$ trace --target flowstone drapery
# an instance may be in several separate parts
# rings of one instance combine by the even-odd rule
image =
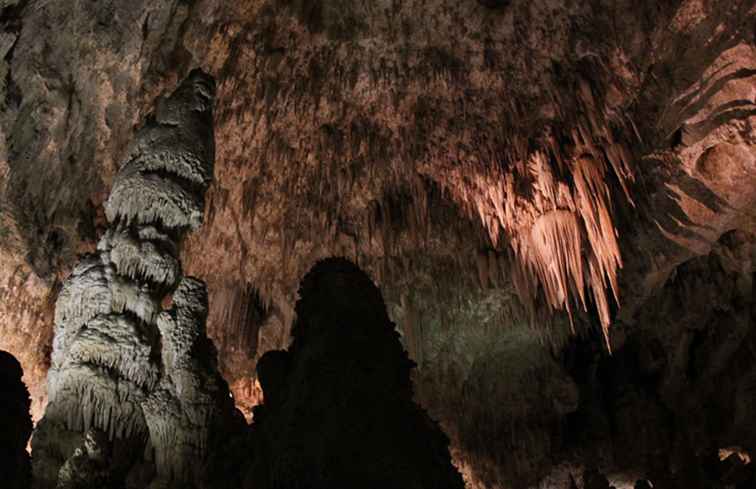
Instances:
[[[139,129],[116,178],[105,208],[109,225],[94,254],[84,257],[65,283],[57,300],[52,364],[48,376],[49,404],[33,438],[35,477],[43,487],[179,487],[204,486],[209,455],[218,436],[227,432],[238,418],[226,384],[217,370],[215,349],[206,334],[207,292],[203,282],[183,276],[178,252],[183,236],[202,223],[204,196],[213,175],[214,146],[212,109],[215,87],[214,79],[195,69],[170,97],[161,99],[143,127]]]

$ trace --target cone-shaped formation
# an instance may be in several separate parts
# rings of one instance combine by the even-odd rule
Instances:
[[[350,487],[355,488],[463,488],[463,479],[451,463],[447,439],[435,422],[413,402],[410,375],[413,365],[402,345],[387,312],[380,292],[366,274],[344,259],[330,259],[319,263],[303,280],[296,309],[297,317],[293,330],[294,342],[288,352],[274,351],[263,356],[258,365],[258,375],[264,391],[264,404],[255,408],[255,432],[261,444],[250,479],[261,487],[282,489]]]
[[[48,378],[49,404],[34,437],[34,475],[44,487],[191,487],[204,485],[206,462],[216,434],[227,431],[236,418],[227,386],[217,371],[214,349],[206,334],[207,293],[203,282],[183,277],[177,251],[184,233],[201,225],[205,192],[212,178],[214,156],[212,117],[214,81],[202,72],[194,70],[171,96],[162,100],[137,135],[115,180],[106,208],[109,228],[99,244],[97,253],[83,258],[64,285],[56,305],[54,350]],[[161,303],[172,292],[173,307],[163,311]]]
[[[29,486],[30,474],[29,456],[26,447],[32,431],[32,424],[30,412],[30,400],[28,391],[22,380],[23,371],[19,363],[11,354],[0,350],[0,475],[2,475],[2,487],[10,489],[25,489]]]

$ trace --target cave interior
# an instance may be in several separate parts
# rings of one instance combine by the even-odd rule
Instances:
[[[0,488],[18,489],[755,489],[756,483],[756,0],[370,0],[97,0],[0,0]]]

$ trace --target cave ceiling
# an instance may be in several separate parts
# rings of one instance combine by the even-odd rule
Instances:
[[[702,324],[723,310],[732,315],[741,342],[753,320],[752,278],[756,261],[756,8],[754,0],[589,1],[353,0],[178,0],[88,1],[0,0],[0,347],[20,359],[38,418],[46,402],[45,378],[50,361],[54,305],[62,283],[82,253],[91,252],[106,226],[104,203],[131,139],[159,98],[197,67],[215,77],[215,178],[207,193],[202,228],[188,237],[181,256],[184,271],[205,281],[209,292],[208,330],[218,349],[220,364],[240,407],[249,408],[259,397],[253,366],[264,351],[287,347],[299,280],[321,258],[344,255],[375,279],[412,358],[418,363],[418,394],[449,433],[461,464],[492,487],[502,463],[472,449],[464,423],[448,420],[463,384],[485,400],[486,378],[517,420],[535,412],[545,421],[575,410],[578,394],[559,355],[571,338],[594,337],[603,356],[650,330],[673,364],[686,324]],[[542,384],[536,393],[515,387],[534,377]],[[673,367],[667,383],[683,384]]]

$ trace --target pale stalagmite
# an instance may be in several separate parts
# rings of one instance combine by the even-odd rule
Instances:
[[[201,225],[203,195],[212,177],[213,153],[212,107],[215,81],[197,69],[168,97],[160,99],[156,112],[136,134],[136,142],[116,177],[106,208],[109,228],[98,244],[97,253],[84,258],[64,284],[56,306],[53,363],[48,375],[49,404],[34,436],[34,472],[41,485],[68,489],[88,487],[141,487],[185,487],[205,484],[207,460],[215,440],[237,420],[228,388],[215,367],[215,350],[206,335],[207,293],[203,281],[183,276],[177,252],[184,233]],[[167,294],[172,294],[172,308],[164,310],[161,304]]]

